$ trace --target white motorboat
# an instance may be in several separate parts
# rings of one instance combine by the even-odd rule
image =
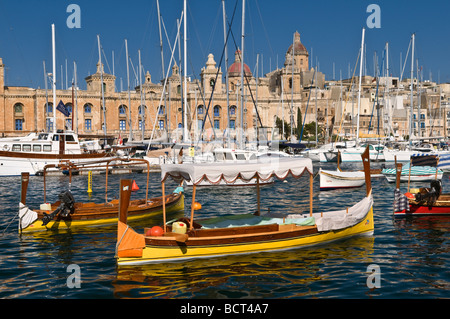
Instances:
[[[82,162],[104,160],[111,159],[116,157],[113,153],[107,152],[91,153],[87,153],[81,148],[78,136],[74,132],[59,130],[53,133],[41,133],[36,136],[28,136],[24,138],[6,138],[0,140],[0,176],[20,176],[22,172],[26,172],[32,175],[39,175],[42,171],[45,165],[52,164],[58,164],[64,162],[71,162],[75,164]]]

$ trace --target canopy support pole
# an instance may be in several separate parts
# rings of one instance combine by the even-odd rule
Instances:
[[[163,222],[164,232],[166,232],[166,209],[165,192],[165,184],[163,180],[162,182],[162,193],[163,211]]]
[[[196,186],[197,185],[193,184],[192,200],[191,207],[190,224],[190,230],[193,230],[194,226],[193,227],[194,213],[194,207],[196,192]]]
[[[409,172],[408,181],[408,192],[410,192],[410,179],[411,173],[412,159],[410,158]]]
[[[438,177],[438,168],[439,158],[438,156],[436,164],[436,169],[435,178],[437,181]]]
[[[257,212],[255,214],[256,216],[260,216],[260,185],[260,180],[258,175],[256,175],[256,181],[257,197]]]
[[[27,189],[29,180],[29,176],[30,176],[29,172],[22,172],[21,175],[21,203],[26,204]]]
[[[313,215],[313,174],[310,174],[310,217],[314,216]]]

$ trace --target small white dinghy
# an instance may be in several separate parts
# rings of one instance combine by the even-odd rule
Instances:
[[[342,171],[340,168],[339,153],[338,156],[337,171],[331,170],[327,170],[319,169],[320,181],[320,190],[322,191],[340,189],[361,187],[365,182],[365,176],[364,171]]]
[[[364,172],[360,171],[349,171],[349,172],[337,170],[335,171],[329,170],[325,170],[319,169],[320,181],[320,191],[339,189],[346,188],[352,188],[361,187],[365,182],[365,177]]]

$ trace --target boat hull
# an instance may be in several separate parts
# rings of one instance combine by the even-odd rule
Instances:
[[[245,236],[222,236],[225,241],[228,237],[228,242],[214,243],[218,239],[215,237],[207,238],[190,238],[184,243],[176,243],[170,246],[156,245],[146,245],[142,252],[142,257],[126,257],[118,258],[117,262],[119,266],[146,264],[153,263],[174,262],[200,258],[222,257],[223,256],[287,250],[301,248],[323,244],[356,236],[372,235],[374,230],[373,217],[373,209],[371,206],[368,212],[362,221],[353,226],[338,230],[318,232],[315,226],[305,226],[304,231],[291,231],[267,233],[261,233]]]
[[[441,215],[450,216],[450,206],[430,206],[418,205],[410,204],[410,211],[404,210],[397,212],[394,213],[394,216],[398,217],[419,216],[428,216]]]
[[[436,174],[413,175],[412,174],[410,178],[408,175],[403,175],[400,177],[400,181],[403,182],[408,182],[409,179],[412,182],[427,182],[432,181],[437,179],[441,180],[443,176],[443,173],[438,173],[436,178]],[[392,183],[396,182],[396,175],[394,174],[384,174],[388,182]]]
[[[105,227],[115,225],[117,225],[118,217],[118,202],[117,205],[112,206],[108,205],[102,205],[96,204],[95,209],[98,212],[90,213],[85,213],[80,209],[73,214],[70,219],[56,219],[51,221],[43,227],[41,218],[39,218],[27,227],[21,230],[22,233],[40,232],[49,230],[53,231],[62,230],[73,230],[92,229],[96,227]],[[149,218],[162,215],[162,204],[154,205],[150,202],[156,201],[158,199],[149,199],[149,203],[146,205],[142,205],[130,206],[128,212],[128,220],[130,223],[143,221]],[[166,204],[166,213],[178,212],[184,210],[184,194],[173,195]],[[38,214],[42,216],[42,211],[37,210]],[[52,205],[52,209],[56,209],[57,205]]]
[[[365,183],[365,179],[364,172],[349,172],[333,171],[323,170],[319,169],[320,181],[320,190],[322,191],[340,189],[361,187]]]
[[[67,155],[47,154],[49,155],[42,154],[38,154],[0,151],[0,176],[20,176],[23,172],[28,173],[31,175],[39,175],[43,170],[46,165],[52,164],[57,165],[65,161],[69,161],[75,164],[82,162],[85,163],[91,161],[104,161],[116,158],[107,153],[89,154],[77,154]]]

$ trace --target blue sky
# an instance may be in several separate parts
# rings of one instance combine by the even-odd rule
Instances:
[[[405,59],[412,33],[416,33],[416,46],[415,57],[422,68],[424,79],[450,83],[450,18],[450,1],[382,0],[311,1],[283,0],[246,0],[245,49],[245,61],[255,72],[256,56],[260,55],[259,74],[268,72],[283,65],[286,51],[292,41],[294,31],[299,31],[302,42],[308,50],[313,63],[318,62],[327,79],[333,79],[333,63],[336,80],[341,72],[345,79],[348,75],[348,66],[353,71],[361,41],[361,29],[366,26],[366,68],[369,75],[373,75],[374,53],[379,57],[378,63],[382,63],[382,51],[388,41],[391,75],[398,76],[400,72],[400,54]],[[70,84],[73,73],[73,61],[77,61],[79,86],[85,88],[84,77],[95,72],[98,59],[97,35],[100,35],[101,43],[106,56],[105,71],[112,74],[112,51],[115,57],[116,86],[120,89],[120,78],[125,90],[127,85],[125,43],[127,38],[130,57],[134,66],[138,67],[138,50],[141,50],[143,69],[150,71],[154,83],[162,79],[156,0],[131,0],[127,1],[47,0],[0,0],[0,55],[7,67],[7,84],[14,86],[44,87],[43,60],[51,73],[51,23],[56,24],[57,88],[61,88],[60,69],[68,61],[68,76]],[[217,63],[220,59],[223,47],[222,2],[218,0],[188,0],[188,75],[197,79],[209,53],[214,54]],[[183,8],[183,0],[160,0],[161,14],[172,46],[176,35],[176,22]],[[381,29],[367,29],[366,20],[370,14],[365,11],[370,3],[379,4],[381,11]],[[79,4],[81,11],[81,29],[69,29],[65,23],[69,15],[66,10],[70,3]],[[240,46],[242,0],[238,0],[232,31],[238,46]],[[226,0],[227,17],[231,18],[237,0]],[[169,61],[170,53],[168,43],[164,36],[165,69]],[[229,51],[230,64],[234,59],[235,43],[229,39]],[[404,76],[410,77],[410,61],[408,57]],[[65,87],[65,74],[62,82]]]

